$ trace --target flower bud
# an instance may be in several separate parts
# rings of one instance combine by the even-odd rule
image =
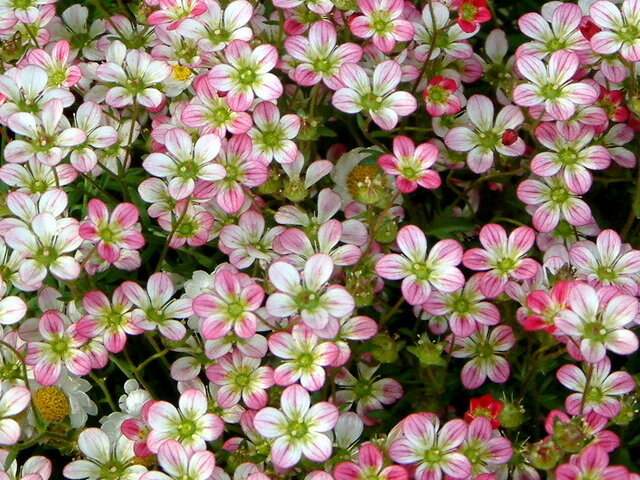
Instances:
[[[532,466],[538,469],[545,470],[549,470],[555,467],[559,462],[563,454],[562,450],[556,446],[551,438],[547,438],[534,444],[529,447],[528,458]]]
[[[501,411],[498,416],[501,425],[505,428],[511,429],[519,427],[525,420],[525,409],[519,403],[511,402],[505,400]]]

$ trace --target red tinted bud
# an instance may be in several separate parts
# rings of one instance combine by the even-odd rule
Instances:
[[[584,24],[579,27],[580,31],[587,40],[590,40],[592,36],[602,30],[595,24],[589,20],[587,20]]]
[[[503,145],[508,146],[512,145],[513,144],[517,141],[518,137],[515,131],[511,129],[509,129],[502,133],[502,141]]]

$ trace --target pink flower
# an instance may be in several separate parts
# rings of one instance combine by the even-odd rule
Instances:
[[[595,445],[591,445],[582,450],[579,455],[571,457],[570,463],[566,463],[559,466],[554,473],[555,480],[579,480],[585,478],[590,478],[596,480],[621,480],[629,478],[629,471],[623,466],[609,466],[609,456],[605,450],[600,447]]]
[[[131,281],[125,281],[121,286],[123,294],[138,308],[133,310],[133,321],[136,326],[146,331],[151,331],[157,328],[161,334],[171,340],[176,341],[182,340],[186,333],[186,327],[176,319],[187,318],[193,314],[191,299],[186,298],[178,299],[171,299],[176,290],[173,283],[168,275],[162,272],[157,272],[149,277],[146,290]]]
[[[106,119],[100,106],[94,102],[88,101],[78,107],[75,116],[76,122],[76,126],[85,133],[86,139],[84,142],[71,149],[70,162],[76,170],[83,173],[87,173],[93,170],[96,166],[98,161],[98,157],[95,150],[105,149],[112,146],[118,142],[118,133],[116,129],[109,125],[104,125]]]
[[[402,72],[399,64],[391,60],[387,60],[377,65],[371,79],[363,68],[356,64],[346,63],[340,67],[340,80],[345,86],[334,93],[331,104],[339,110],[351,114],[365,110],[376,124],[385,130],[391,130],[397,125],[399,117],[409,115],[414,112],[417,107],[417,103],[413,95],[408,92],[394,91],[401,79]]]
[[[324,462],[330,458],[332,449],[332,442],[325,433],[333,429],[338,420],[338,409],[333,405],[327,402],[319,402],[310,407],[310,397],[308,392],[299,385],[292,385],[284,390],[280,400],[281,410],[270,407],[264,408],[258,412],[254,420],[255,428],[263,437],[275,439],[271,447],[271,461],[278,468],[285,469],[295,466],[300,460],[303,455],[311,461]]]
[[[576,54],[567,50],[559,50],[550,55],[548,67],[539,59],[531,55],[521,55],[516,62],[519,72],[530,82],[516,86],[513,93],[514,101],[517,105],[528,107],[543,105],[546,112],[556,120],[563,121],[567,120],[574,114],[576,105],[587,105],[592,104],[598,99],[598,92],[591,86],[583,82],[572,82],[571,80],[579,67],[579,60]]]
[[[176,205],[173,211],[164,211],[158,217],[158,222],[163,229],[168,232],[174,232],[169,243],[170,247],[176,249],[185,244],[195,247],[201,246],[209,241],[214,223],[214,217],[200,205],[184,201]]]
[[[387,254],[377,261],[375,268],[376,272],[382,277],[391,280],[403,280],[401,288],[404,298],[412,305],[418,305],[424,303],[430,296],[433,288],[442,292],[452,292],[461,288],[464,284],[464,276],[456,266],[461,262],[463,254],[462,247],[454,240],[442,240],[434,245],[427,255],[427,242],[424,233],[417,226],[409,225],[400,229],[396,241],[403,255],[395,254]]]
[[[204,13],[207,8],[206,2],[202,0],[160,0],[158,3],[160,9],[150,14],[147,20],[150,25],[166,25],[167,30],[175,30],[182,23],[184,19],[196,17]]]
[[[155,88],[157,84],[166,79],[172,72],[171,66],[164,62],[155,60],[147,53],[142,50],[128,50],[120,41],[116,40],[111,43],[106,56],[107,62],[99,65],[96,71],[96,77],[111,87],[106,91],[105,101],[114,108],[121,108],[138,103],[150,110],[155,110],[162,106],[165,101],[164,95],[159,89]]]
[[[252,282],[244,274],[234,274],[227,270],[221,270],[215,274],[213,293],[202,293],[193,300],[193,312],[203,319],[200,326],[200,331],[205,339],[216,339],[224,337],[233,329],[233,333],[241,338],[250,338],[255,335],[258,323],[255,312],[262,304],[264,297],[264,291],[262,287]]]
[[[161,473],[156,471],[144,473],[139,480],[170,480],[174,479],[203,480],[208,480],[214,475],[215,461],[214,454],[206,450],[190,453],[180,442],[171,439],[165,441],[160,447],[157,454],[158,465],[167,473]]]
[[[564,281],[560,281],[552,287],[550,294],[543,290],[536,290],[530,293],[526,299],[526,304],[531,313],[527,315],[523,322],[523,327],[528,331],[544,329],[547,333],[553,333],[556,329],[555,321],[559,314],[568,308],[568,295],[571,288],[571,283]]]
[[[598,414],[608,418],[613,418],[620,412],[621,406],[619,401],[615,398],[631,392],[635,387],[635,382],[629,373],[622,371],[611,373],[611,361],[605,356],[601,361],[587,367],[591,369],[591,374],[589,382],[585,373],[576,366],[569,364],[565,365],[558,370],[556,375],[561,384],[578,393],[573,393],[566,398],[565,405],[567,412],[572,415],[594,411]]]
[[[458,419],[450,421],[441,426],[438,417],[429,413],[419,413],[410,415],[403,420],[401,426],[402,436],[391,443],[389,450],[389,456],[396,462],[402,464],[417,464],[415,475],[416,480],[440,480],[444,474],[454,479],[464,479],[470,476],[472,472],[472,467],[469,459],[459,452],[459,448],[467,436],[468,427],[464,421]]]
[[[440,187],[441,181],[437,172],[428,168],[434,165],[438,158],[438,150],[436,146],[430,143],[424,143],[416,147],[410,138],[403,136],[396,136],[393,141],[393,154],[384,154],[378,158],[378,164],[388,174],[396,176],[395,181],[399,191],[403,193],[410,193],[416,190],[419,186],[429,189],[434,189]]]
[[[96,244],[98,253],[102,259],[110,263],[115,263],[120,257],[121,249],[134,250],[141,249],[145,242],[138,223],[138,211],[136,206],[130,203],[122,203],[116,206],[110,216],[106,204],[95,197],[88,202],[88,219],[81,223],[79,227],[79,235],[84,239]]]
[[[599,0],[592,4],[589,11],[592,21],[603,30],[596,33],[590,39],[591,46],[595,52],[604,55],[612,55],[619,52],[622,57],[629,62],[635,62],[640,61],[640,32],[638,32],[638,25],[640,21],[640,3],[636,0],[625,0],[622,5],[622,9],[607,0]]]
[[[42,385],[47,386],[54,385],[62,374],[65,368],[74,375],[83,376],[89,373],[92,369],[90,357],[81,348],[88,340],[78,332],[75,324],[71,324],[70,320],[58,310],[47,310],[40,318],[38,325],[38,331],[43,341],[30,342],[28,352],[25,360],[28,365],[33,366],[36,381]]]
[[[365,444],[358,449],[358,464],[351,461],[343,462],[335,466],[332,473],[335,480],[408,480],[408,473],[402,466],[394,465],[384,466],[384,459],[382,453],[378,447],[372,444]]]
[[[221,180],[226,174],[226,169],[214,160],[220,150],[221,144],[220,138],[213,134],[205,135],[199,138],[194,145],[190,135],[185,130],[178,128],[173,128],[166,133],[165,144],[169,154],[159,153],[153,153],[146,157],[142,166],[152,175],[163,178],[169,177],[169,193],[176,200],[182,200],[193,194],[198,180],[209,181]]]
[[[623,244],[617,232],[608,229],[601,232],[598,236],[595,243],[588,241],[577,241],[569,248],[569,256],[579,278],[584,280],[595,286],[614,286],[623,292],[632,295],[636,295],[638,287],[637,276],[640,271],[640,251],[633,249],[627,244]]]
[[[282,85],[279,79],[273,74],[269,72],[276,66],[278,55],[276,48],[268,44],[261,44],[252,50],[250,45],[246,42],[241,40],[234,40],[224,50],[227,64],[215,65],[208,74],[208,80],[215,89],[227,92],[229,106],[236,111],[245,111],[251,106],[255,97],[268,101],[278,99],[282,93]]]
[[[456,6],[458,10],[458,16],[457,23],[463,31],[470,33],[475,32],[478,28],[480,23],[484,23],[488,21],[492,18],[491,12],[487,6],[487,0],[457,0],[453,2],[453,6]]]
[[[253,152],[259,160],[268,165],[273,159],[282,164],[290,164],[295,160],[299,150],[293,141],[301,128],[301,118],[294,114],[287,114],[281,117],[277,106],[270,102],[261,102],[254,108],[253,117],[254,127],[247,132],[253,142]]]
[[[217,403],[223,408],[229,408],[237,404],[241,399],[251,409],[260,409],[266,406],[268,401],[268,389],[274,385],[272,367],[260,366],[260,359],[247,357],[237,350],[230,354],[226,355],[218,359],[218,363],[207,368],[206,373],[207,377],[211,382],[221,387],[216,394]]]
[[[467,338],[455,337],[455,345],[451,354],[456,358],[472,358],[465,365],[461,372],[461,380],[466,389],[474,389],[480,387],[485,381],[487,377],[494,383],[503,383],[508,379],[510,371],[509,362],[500,355],[510,350],[515,344],[515,337],[511,327],[504,325],[500,325],[492,329],[484,325],[479,325],[476,331]]]
[[[569,189],[561,175],[539,179],[529,179],[524,181],[518,186],[517,193],[518,198],[524,203],[531,206],[533,211],[532,222],[535,228],[540,232],[545,233],[550,232],[557,226],[561,219],[566,220],[569,224],[577,227],[586,225],[592,221],[591,211],[588,205]]]
[[[362,38],[372,38],[372,44],[384,53],[390,53],[395,46],[396,42],[411,41],[414,35],[414,29],[411,23],[403,18],[403,2],[399,0],[358,0],[358,10],[361,14],[352,19],[349,23],[350,31],[356,36]]]
[[[379,366],[369,366],[359,362],[357,366],[358,378],[351,374],[346,368],[342,368],[336,375],[334,379],[335,383],[342,388],[337,391],[335,395],[336,402],[341,405],[345,403],[350,404],[355,403],[357,413],[364,424],[369,425],[374,425],[380,421],[366,415],[371,411],[384,409],[384,405],[390,405],[402,398],[403,392],[402,386],[395,380],[391,378],[385,378],[379,379],[375,374]]]
[[[206,443],[218,439],[224,430],[224,424],[218,416],[212,413],[208,413],[208,405],[206,395],[198,389],[190,388],[182,393],[179,400],[179,408],[165,401],[156,401],[151,404],[148,410],[148,423],[151,428],[147,441],[149,449],[154,453],[158,453],[164,442],[170,439],[179,441],[190,456],[197,452],[206,450]]]
[[[17,421],[12,418],[27,408],[31,400],[31,394],[28,388],[21,386],[15,386],[7,388],[0,383],[0,390],[0,446],[10,446],[17,443],[21,434],[21,430]]]
[[[435,76],[429,82],[422,94],[423,99],[426,105],[426,109],[429,114],[434,117],[438,117],[446,114],[451,115],[458,113],[462,107],[462,102],[458,93],[458,85],[455,80],[439,76]]]
[[[487,224],[481,229],[479,237],[480,242],[485,249],[473,248],[464,253],[463,263],[467,268],[478,271],[486,271],[480,282],[480,288],[485,297],[492,298],[503,293],[508,280],[512,278],[519,280],[531,279],[539,269],[539,265],[533,259],[523,258],[535,243],[535,233],[530,227],[518,227],[508,237],[503,227],[497,224]]]
[[[113,292],[112,303],[103,292],[95,290],[88,292],[83,298],[83,305],[87,313],[77,322],[77,331],[86,338],[94,338],[100,336],[107,350],[112,353],[119,353],[124,349],[128,335],[137,335],[144,331],[133,323],[131,312],[133,305],[124,294],[120,286]]]
[[[590,145],[595,133],[592,128],[586,126],[581,128],[576,138],[571,140],[564,136],[552,122],[545,122],[538,127],[535,132],[537,138],[544,146],[553,151],[539,153],[531,160],[531,172],[543,177],[550,177],[560,172],[568,188],[575,194],[585,194],[592,185],[592,176],[589,170],[602,170],[609,166],[611,159],[609,152],[603,145]]]
[[[485,297],[482,293],[480,286],[483,274],[475,274],[465,283],[464,288],[450,293],[435,292],[421,305],[423,309],[431,315],[447,318],[452,333],[459,337],[468,337],[481,325],[497,325],[500,320],[500,310],[492,303],[483,301]],[[446,329],[446,323],[442,333]]]
[[[523,123],[524,117],[519,108],[512,105],[508,105],[502,108],[494,121],[494,107],[492,102],[489,98],[482,95],[474,95],[469,98],[466,110],[472,125],[473,130],[465,126],[452,128],[446,135],[444,140],[447,147],[455,151],[467,152],[467,164],[474,173],[484,173],[492,167],[494,159],[494,152],[510,157],[522,156],[525,150],[525,142],[516,135],[515,139],[505,137],[506,132],[515,130]]]
[[[288,54],[298,62],[294,71],[290,75],[293,80],[303,86],[309,86],[317,84],[321,81],[332,90],[337,90],[345,86],[340,80],[338,75],[341,65],[348,63],[358,63],[362,56],[362,49],[358,44],[344,42],[337,46],[337,33],[333,24],[325,20],[320,20],[310,25],[308,38],[301,35],[288,36],[285,40],[284,46]]]
[[[474,478],[483,473],[496,472],[499,466],[507,463],[513,455],[513,448],[509,440],[499,435],[495,435],[491,420],[483,416],[478,416],[469,423],[467,436],[459,451],[471,461]]]
[[[636,334],[623,327],[633,322],[638,313],[638,302],[636,298],[629,295],[616,295],[604,306],[594,288],[586,284],[578,283],[571,286],[568,296],[568,304],[570,308],[559,313],[555,321],[556,326],[561,332],[574,338],[579,344],[580,352],[587,362],[594,363],[601,361],[605,356],[607,350],[623,355],[630,355],[638,349],[638,340]]]
[[[69,62],[70,50],[69,41],[61,40],[54,44],[50,54],[43,49],[35,49],[30,51],[27,56],[28,64],[40,66],[46,72],[49,77],[49,85],[53,87],[58,87],[71,88],[81,79],[82,75],[80,67],[72,64],[74,57]]]
[[[340,352],[334,343],[322,341],[306,326],[300,324],[294,326],[291,332],[277,332],[269,337],[269,349],[276,357],[286,360],[274,370],[275,384],[287,386],[299,381],[303,387],[310,391],[317,391],[324,385],[326,374],[323,367],[331,365]]]
[[[336,319],[349,315],[353,310],[355,306],[354,300],[346,289],[339,285],[326,285],[333,273],[334,265],[333,261],[329,255],[322,253],[318,253],[311,256],[304,265],[303,279],[294,267],[283,261],[275,262],[269,269],[269,278],[271,282],[278,291],[270,295],[266,304],[267,311],[272,315],[281,318],[299,314],[303,323],[314,330],[323,329],[329,322],[332,317]]]
[[[474,54],[472,46],[465,40],[473,36],[476,32],[464,32],[457,23],[450,21],[450,10],[444,3],[436,2],[424,5],[420,22],[413,22],[415,33],[415,41],[420,44],[414,50],[416,59],[421,62],[433,60],[441,56],[443,52],[456,59],[470,59]]]

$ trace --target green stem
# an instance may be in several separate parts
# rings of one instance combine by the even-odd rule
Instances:
[[[118,411],[118,408],[113,399],[108,389],[104,379],[100,378],[96,375],[90,371],[89,375],[92,380],[97,384],[102,391],[105,396],[106,400],[113,412]]]
[[[159,359],[165,356],[170,350],[169,349],[165,349],[161,351],[156,353],[148,358],[142,362],[136,367],[135,372],[137,373],[141,371],[150,363],[157,359]]]

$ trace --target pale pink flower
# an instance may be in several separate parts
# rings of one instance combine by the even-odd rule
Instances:
[[[0,381],[0,446],[8,446],[16,444],[20,438],[21,432],[19,424],[13,417],[17,415],[28,407],[31,400],[31,394],[28,388],[21,386],[14,386],[9,388],[5,388]]]
[[[173,211],[162,211],[158,217],[158,223],[166,232],[174,232],[169,245],[172,248],[176,249],[185,244],[195,247],[201,246],[208,242],[210,238],[214,223],[214,217],[200,205],[183,201],[176,205]],[[177,219],[181,219],[178,225]]]
[[[121,249],[134,250],[142,248],[145,242],[138,223],[138,211],[136,206],[130,203],[121,203],[109,214],[107,207],[100,199],[95,198],[88,201],[88,219],[80,223],[79,234],[82,238],[96,244],[97,251],[101,258],[110,263],[115,263],[120,257]]]
[[[198,128],[203,135],[213,133],[224,139],[227,131],[233,134],[244,134],[252,127],[252,118],[247,112],[237,112],[231,109],[226,96],[221,96],[205,77],[198,77],[193,84],[196,94],[182,112],[180,118],[184,125],[193,128]]]
[[[6,281],[10,281],[10,278],[3,278],[7,275],[3,272],[2,276],[0,276],[0,325],[11,325],[20,321],[27,312],[27,305],[20,297],[13,295],[6,296],[7,288]],[[2,247],[0,245],[0,262],[3,256],[1,253]],[[0,264],[0,268],[5,266]]]
[[[279,79],[273,74],[269,73],[275,66],[278,60],[278,52],[274,46],[267,44],[262,44],[253,49],[247,42],[240,40],[234,40],[224,50],[227,63],[215,65],[208,74],[208,80],[215,89],[227,92],[229,106],[235,111],[245,111],[251,106],[255,97],[268,101],[278,99],[282,94],[282,85]]]
[[[206,450],[206,442],[211,442],[220,437],[224,429],[224,424],[218,415],[208,412],[208,406],[206,394],[195,388],[186,389],[180,396],[178,408],[166,401],[156,401],[151,404],[147,412],[149,425],[151,429],[147,438],[147,444],[152,453],[157,453],[164,442],[170,439],[180,442],[190,456],[196,452]]]
[[[609,466],[609,456],[603,448],[595,445],[589,445],[576,456],[572,456],[569,463],[565,463],[561,465],[554,471],[554,478],[557,480],[578,480],[588,478],[595,480],[610,480],[631,478],[627,469],[622,466]]]
[[[593,3],[589,10],[592,21],[603,30],[596,33],[590,39],[591,47],[597,53],[605,55],[612,55],[619,52],[622,57],[629,62],[636,62],[640,60],[640,33],[638,29],[640,22],[640,2],[636,0],[625,0],[622,4],[621,8],[607,0],[600,0]]]
[[[286,361],[274,370],[274,380],[277,385],[287,386],[299,381],[303,387],[310,391],[319,390],[324,384],[326,376],[324,368],[334,362],[339,352],[338,347],[332,342],[321,341],[308,327],[300,324],[294,326],[291,332],[277,332],[269,337],[269,349],[275,356]]]
[[[530,227],[517,227],[508,237],[503,227],[497,224],[487,224],[480,230],[479,239],[484,248],[472,248],[464,253],[463,263],[467,268],[477,271],[486,271],[480,282],[480,288],[485,297],[492,298],[498,296],[503,292],[508,280],[512,278],[519,280],[526,280],[532,278],[540,267],[536,261],[525,256],[535,243],[535,233]]]
[[[530,82],[516,86],[513,93],[514,102],[518,105],[528,107],[542,105],[546,111],[553,119],[561,121],[567,120],[574,114],[576,105],[591,105],[597,100],[598,92],[585,82],[573,82],[572,78],[578,69],[580,64],[578,57],[575,53],[567,50],[559,50],[552,54],[547,65],[533,55],[523,55],[517,59],[516,63],[519,73]]]
[[[314,330],[323,329],[329,322],[332,317],[337,319],[349,315],[355,307],[355,302],[347,290],[341,285],[327,285],[334,269],[334,262],[328,254],[318,253],[311,256],[304,265],[302,280],[298,271],[291,265],[283,261],[275,262],[269,269],[269,278],[277,291],[268,297],[266,307],[268,312],[277,317],[288,317],[299,314],[303,323]]]
[[[474,48],[465,40],[473,36],[476,32],[464,32],[457,23],[451,24],[449,7],[440,1],[424,5],[422,12],[421,22],[412,22],[415,32],[415,39],[419,44],[414,51],[415,58],[421,62],[431,61],[442,57],[443,52],[456,59],[467,59],[472,57]]]
[[[146,467],[134,463],[135,454],[133,448],[133,442],[124,436],[119,436],[116,441],[112,442],[104,431],[98,428],[89,428],[80,432],[77,441],[78,448],[85,458],[71,462],[64,467],[63,473],[66,478],[73,479],[86,479],[95,480],[112,476],[114,467],[118,473],[120,480],[138,480],[142,474],[147,471]]]
[[[23,164],[14,164],[6,163],[0,167],[0,180],[18,191],[34,196],[40,195],[50,190],[70,184],[77,178],[77,172],[75,168],[68,164],[59,164],[53,167],[42,164],[33,158],[32,160]]]
[[[58,99],[52,99],[44,105],[38,116],[31,113],[19,112],[12,114],[7,121],[8,127],[23,138],[9,142],[4,149],[4,155],[7,161],[13,163],[24,163],[34,159],[45,165],[54,166],[61,162],[71,148],[85,142],[87,138],[85,133],[78,128],[71,128],[68,121],[63,115],[63,102]]]
[[[118,142],[118,133],[116,129],[109,125],[104,125],[105,121],[103,113],[99,105],[95,102],[87,101],[78,107],[75,116],[75,123],[77,127],[84,132],[86,136],[86,140],[72,149],[70,157],[70,162],[76,170],[83,173],[87,173],[91,171],[96,167],[98,160],[95,150],[105,149],[112,146]]]
[[[635,352],[639,346],[637,336],[630,330],[623,328],[628,324],[632,324],[638,313],[638,302],[636,298],[629,295],[616,295],[605,306],[594,288],[585,284],[577,283],[572,285],[568,295],[568,304],[570,308],[559,313],[555,321],[557,328],[563,333],[573,338],[579,345],[580,352],[587,362],[594,363],[601,361],[605,356],[607,350],[622,355],[629,355]]]
[[[252,115],[254,126],[247,132],[253,142],[253,151],[259,160],[268,165],[272,159],[281,164],[288,164],[294,161],[298,153],[298,149],[294,141],[301,127],[301,120],[299,116],[294,114],[288,114],[281,116],[278,107],[270,102],[260,102],[254,109]]]
[[[22,281],[31,284],[41,283],[45,279],[48,271],[56,277],[66,281],[74,280],[82,273],[79,263],[68,254],[76,250],[82,244],[82,239],[79,235],[79,225],[76,219],[70,218],[56,219],[52,213],[45,211],[32,217],[30,227],[19,225],[12,226],[4,235],[5,242],[16,251],[25,254],[25,258],[19,269],[19,274]]]
[[[468,427],[464,421],[458,419],[450,421],[441,426],[438,417],[429,413],[418,413],[409,415],[401,422],[401,436],[390,443],[389,450],[389,455],[396,463],[417,465],[415,472],[415,480],[440,480],[444,474],[454,479],[466,479],[472,472],[472,467],[469,459],[460,453],[459,449],[467,435]]]
[[[151,110],[161,108],[165,101],[164,95],[156,86],[171,74],[172,68],[166,62],[155,60],[145,51],[133,49],[127,50],[124,44],[117,40],[111,43],[106,55],[107,62],[99,65],[96,71],[96,76],[110,88],[106,91],[105,98],[106,103],[114,108],[123,108],[137,103]]]
[[[399,382],[391,378],[379,378],[375,375],[380,365],[370,366],[360,362],[357,365],[357,377],[353,375],[345,368],[340,369],[334,378],[335,384],[341,387],[335,394],[335,400],[338,405],[346,404],[350,406],[355,402],[356,412],[365,425],[374,425],[380,421],[366,415],[369,411],[383,410],[385,405],[390,405],[401,399],[403,395],[403,389]]]
[[[565,365],[558,370],[556,375],[561,384],[577,393],[570,394],[565,401],[565,406],[568,413],[572,415],[594,411],[598,414],[608,418],[613,418],[620,412],[621,406],[619,400],[615,398],[633,391],[636,383],[629,373],[623,371],[611,372],[611,361],[605,356],[601,361],[588,367],[591,371],[590,381],[587,381],[587,377],[581,369],[574,365],[569,364]]]
[[[378,158],[378,164],[387,174],[394,175],[397,188],[401,193],[410,193],[416,190],[419,186],[429,189],[434,189],[439,187],[441,183],[438,173],[430,168],[434,165],[438,158],[438,148],[430,143],[422,143],[416,147],[410,138],[403,136],[396,136],[393,141],[393,154],[384,154]]]
[[[484,274],[474,274],[466,283],[463,288],[451,293],[434,292],[422,305],[423,309],[431,315],[447,318],[449,327],[454,335],[462,338],[467,337],[477,329],[478,325],[497,325],[500,320],[500,312],[494,304],[483,300],[485,296],[481,293],[481,280]],[[444,329],[437,329],[439,333],[444,333]]]
[[[613,285],[625,293],[636,296],[638,287],[637,277],[640,272],[640,251],[633,249],[627,244],[623,244],[618,233],[612,230],[604,230],[598,236],[595,243],[583,240],[574,243],[569,250],[570,263],[575,267],[578,278],[583,279],[596,286],[606,286]]]
[[[464,126],[451,128],[444,139],[446,146],[455,151],[467,152],[467,164],[473,173],[483,173],[489,170],[493,164],[495,152],[508,157],[514,157],[521,156],[525,150],[525,142],[516,135],[508,135],[523,123],[524,117],[520,109],[512,105],[508,105],[502,108],[494,120],[494,107],[492,102],[488,97],[481,95],[474,95],[469,98],[466,109],[472,128]]]
[[[200,325],[200,331],[205,339],[217,339],[226,336],[233,328],[233,333],[241,338],[250,338],[255,335],[258,323],[257,317],[254,312],[261,306],[264,298],[264,291],[262,287],[251,281],[242,274],[235,274],[227,270],[221,270],[215,274],[214,284],[212,293],[202,293],[193,300],[193,312],[203,319]]]
[[[30,342],[25,360],[27,364],[33,367],[35,379],[40,384],[46,386],[54,385],[62,375],[64,368],[74,375],[83,376],[92,371],[91,359],[81,348],[88,340],[78,332],[75,324],[71,324],[70,319],[57,310],[48,310],[40,318],[38,324],[38,331],[42,339],[41,341]]]
[[[539,232],[546,233],[552,231],[558,224],[561,219],[566,220],[570,225],[578,227],[586,225],[592,221],[591,210],[587,204],[569,189],[561,175],[556,174],[555,176],[538,179],[527,179],[518,186],[517,195],[522,202],[533,208],[532,223]]]
[[[137,335],[145,331],[133,324],[132,315],[133,303],[124,295],[122,287],[117,287],[113,294],[112,301],[101,291],[93,290],[84,295],[82,303],[87,313],[78,320],[76,327],[78,332],[83,336],[87,338],[101,337],[102,342],[107,350],[112,353],[119,353],[124,349],[128,335]]]
[[[382,453],[378,447],[373,444],[367,443],[359,448],[358,453],[358,464],[351,461],[343,462],[335,466],[332,473],[334,480],[407,480],[409,476],[407,471],[403,467],[396,465],[385,466],[384,458]]]
[[[7,98],[0,107],[0,118],[4,123],[11,114],[19,112],[39,114],[44,106],[54,99],[62,101],[63,107],[68,107],[74,103],[75,97],[71,92],[63,88],[51,88],[47,86],[49,78],[43,69],[35,65],[28,65],[21,69],[14,68],[7,71],[4,75],[0,75],[0,94]]]
[[[568,50],[578,52],[590,49],[589,43],[580,30],[581,23],[583,16],[580,8],[577,4],[565,3],[555,5],[549,22],[543,15],[536,12],[527,13],[518,19],[518,26],[520,31],[533,40],[522,45],[518,48],[517,55],[530,54],[542,58],[559,50]],[[548,18],[549,14],[545,12]]]
[[[143,167],[152,175],[163,178],[169,178],[169,192],[175,200],[182,200],[192,195],[196,187],[196,182],[200,180],[207,181],[214,181],[222,179],[226,174],[224,167],[214,161],[221,147],[221,140],[217,135],[211,134],[200,137],[194,145],[190,135],[184,129],[174,128],[165,133],[165,145],[169,154],[159,153],[152,153],[143,161]]]
[[[491,420],[483,416],[477,416],[469,423],[467,436],[464,442],[460,447],[460,452],[464,455],[471,461],[472,469],[472,478],[480,478],[481,474],[496,472],[500,465],[504,465],[510,460],[513,455],[513,448],[509,440],[499,435],[495,435]]]
[[[403,9],[404,5],[401,0],[358,0],[358,15],[350,20],[349,27],[352,33],[359,38],[371,38],[374,46],[385,53],[391,52],[397,42],[412,41],[414,34],[414,29],[411,23],[404,19]]]
[[[167,30],[174,30],[179,27],[182,22],[186,19],[196,17],[204,13],[207,8],[206,2],[202,0],[159,0],[157,4],[160,8],[149,15],[147,19],[148,23],[153,26],[160,25],[166,25]]]
[[[503,383],[508,379],[510,372],[509,362],[500,355],[509,351],[515,344],[515,337],[511,327],[504,325],[500,325],[492,329],[484,325],[479,325],[474,333],[465,338],[455,337],[455,344],[451,353],[454,358],[470,358],[461,371],[461,380],[465,388],[470,389],[478,388],[485,382],[487,377],[494,383]]]
[[[145,290],[136,283],[131,281],[125,281],[121,286],[123,294],[137,307],[132,313],[134,325],[146,331],[152,331],[157,328],[161,334],[171,340],[176,341],[182,340],[186,333],[186,328],[178,319],[187,318],[193,314],[192,307],[192,300],[187,298],[171,299],[176,290],[173,283],[168,275],[162,272],[157,272],[150,276]]]
[[[264,408],[257,413],[254,420],[255,428],[263,437],[275,439],[271,447],[271,462],[280,469],[287,469],[297,464],[303,456],[315,462],[324,462],[330,458],[332,450],[332,443],[330,439],[325,433],[333,429],[338,420],[338,409],[333,405],[327,402],[320,402],[311,406],[309,393],[302,387],[298,385],[292,385],[284,390],[280,398],[281,410],[270,407]]]
[[[260,366],[260,359],[248,357],[236,350],[231,354],[226,355],[218,359],[218,363],[207,368],[206,373],[207,377],[211,382],[220,387],[215,395],[219,405],[224,408],[228,408],[238,404],[241,398],[248,408],[255,409],[260,409],[266,406],[268,401],[268,389],[274,385],[273,372],[272,368],[267,366]]]
[[[600,145],[591,145],[595,133],[593,128],[584,126],[579,130],[579,134],[573,139],[569,139],[558,130],[554,123],[546,122],[536,128],[535,133],[540,143],[551,151],[538,153],[531,161],[531,170],[534,174],[544,177],[550,177],[557,174],[561,174],[568,188],[575,194],[584,194],[590,189],[592,182],[592,175],[590,170],[601,170],[606,168],[610,165],[611,157],[607,149]]]
[[[353,115],[364,110],[379,127],[385,130],[392,130],[397,124],[400,117],[409,115],[415,111],[417,104],[415,97],[409,92],[395,90],[401,79],[402,72],[398,63],[390,59],[377,65],[371,78],[363,68],[355,64],[346,63],[341,66],[339,74],[341,82],[346,86],[336,91],[332,98],[332,104],[339,110]]]
[[[158,464],[166,473],[151,471],[144,474],[140,477],[140,480],[206,480],[213,478],[215,467],[215,455],[211,452],[206,450],[190,453],[180,442],[170,439],[164,442],[158,450],[157,456]]]
[[[265,232],[265,219],[260,213],[251,210],[241,214],[237,225],[227,225],[221,229],[219,247],[222,252],[228,255],[230,263],[239,269],[249,268],[256,260],[266,263],[278,257],[272,250],[274,238],[283,231],[283,227],[274,227]]]
[[[345,63],[358,63],[362,56],[362,47],[353,43],[345,42],[337,45],[337,30],[331,22],[324,20],[320,20],[310,25],[308,38],[301,35],[287,36],[284,45],[287,53],[297,61],[295,69],[290,75],[295,82],[303,86],[309,86],[317,84],[321,81],[332,90],[337,90],[345,86],[340,80],[338,75],[340,67]]]
[[[235,40],[250,41],[253,36],[253,31],[248,25],[254,14],[253,6],[246,0],[234,0],[226,5],[224,11],[217,1],[205,1],[206,10],[196,18],[186,18],[177,28],[178,33],[184,37],[198,42],[198,47],[205,52],[215,52],[224,49],[227,45]]]
[[[456,266],[461,262],[463,255],[462,248],[458,242],[448,239],[442,240],[435,244],[427,254],[427,242],[424,233],[417,226],[409,225],[400,229],[397,236],[396,241],[403,255],[395,254],[388,254],[379,259],[375,266],[375,270],[381,277],[391,280],[403,280],[401,288],[403,295],[409,304],[418,305],[427,301],[433,289],[443,292],[452,292],[461,288],[464,284],[464,276]]]
[[[30,51],[27,56],[28,64],[40,66],[47,74],[49,78],[48,84],[53,87],[59,87],[70,88],[80,81],[82,74],[80,67],[72,64],[73,59],[69,60],[70,52],[70,44],[65,40],[61,40],[55,43],[50,53],[42,49],[35,49]]]

